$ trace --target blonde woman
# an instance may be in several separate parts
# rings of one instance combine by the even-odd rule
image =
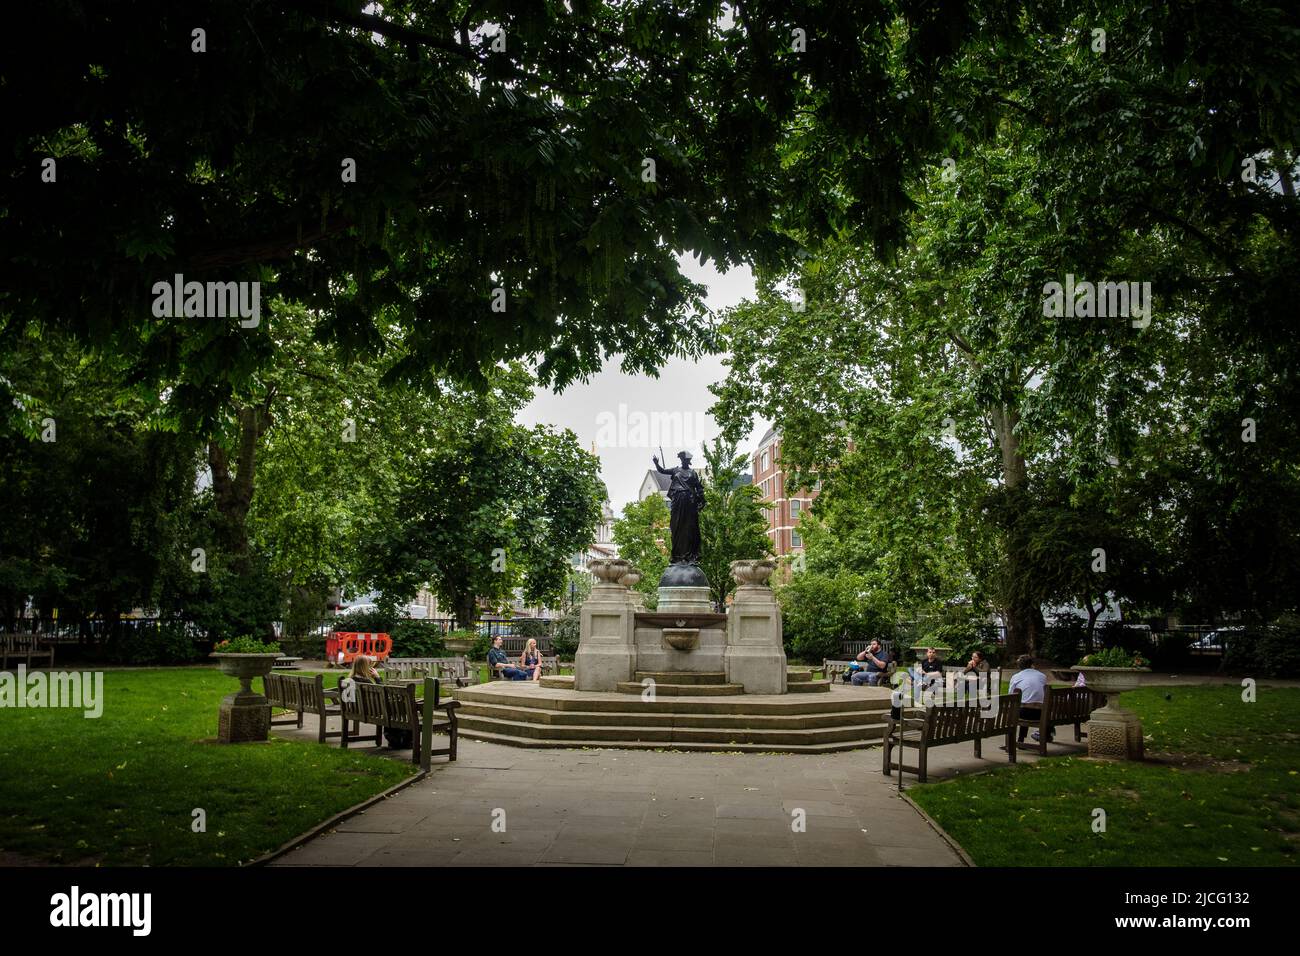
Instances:
[[[520,658],[520,668],[526,672],[531,672],[532,680],[539,681],[542,674],[542,669],[538,647],[536,639],[530,638]]]
[[[379,677],[373,661],[368,655],[357,655],[354,659],[349,678],[354,681],[368,683],[379,683]]]

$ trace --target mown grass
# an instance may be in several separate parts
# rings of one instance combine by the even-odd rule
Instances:
[[[209,741],[216,736],[219,701],[238,684],[212,667],[106,671],[103,717],[87,720],[78,709],[0,709],[0,850],[47,862],[116,865],[235,865],[250,861],[336,813],[390,787],[416,771],[408,764],[316,743],[272,739],[266,744],[220,745]],[[206,811],[206,832],[193,832],[194,809]]]
[[[910,794],[981,866],[1290,866],[1300,859],[1300,689],[1259,688],[1256,703],[1244,703],[1238,686],[1148,688],[1123,694],[1122,704],[1140,714],[1147,739],[1148,762],[1110,762],[1077,757],[1058,757],[912,788]],[[1105,811],[1105,832],[1094,832],[1095,809]]]

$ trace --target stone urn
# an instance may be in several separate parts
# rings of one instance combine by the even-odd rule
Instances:
[[[236,743],[266,740],[269,732],[271,707],[266,697],[252,689],[251,682],[256,677],[265,677],[271,673],[275,663],[281,656],[280,652],[270,653],[211,653],[211,657],[217,660],[222,673],[240,680],[240,689],[224,698],[220,704],[218,739],[221,743]]]
[[[1120,693],[1140,687],[1145,675],[1150,673],[1150,668],[1101,667],[1078,665],[1070,670],[1083,673],[1087,688],[1106,694],[1106,705],[1092,712],[1088,724],[1089,756],[1118,759],[1139,760],[1144,759],[1144,743],[1140,719],[1132,712],[1119,706]]]
[[[590,562],[589,569],[597,579],[598,585],[622,585],[622,579],[635,571],[631,563],[627,560],[614,558],[616,559],[597,559]]]
[[[775,562],[769,559],[759,559],[757,560],[740,560],[731,562],[730,568],[734,579],[739,586],[755,586],[766,587],[776,567]]]
[[[449,638],[444,640],[443,644],[447,650],[458,654],[463,654],[472,650],[476,643],[476,639],[472,638]]]

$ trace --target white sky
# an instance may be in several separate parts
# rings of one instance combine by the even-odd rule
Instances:
[[[599,440],[595,450],[601,461],[601,472],[616,516],[627,502],[633,501],[660,443],[667,458],[675,466],[677,451],[691,451],[695,465],[703,465],[701,443],[715,439],[721,430],[706,411],[715,401],[707,386],[725,378],[722,356],[709,356],[695,363],[671,358],[660,371],[659,378],[622,373],[617,358],[610,360],[601,372],[588,381],[572,384],[560,395],[541,388],[517,419],[524,425],[547,424],[572,430],[587,450]],[[715,312],[756,295],[752,271],[742,266],[722,275],[710,263],[703,265],[686,256],[679,261],[684,275],[708,288],[706,305]],[[757,422],[739,450],[752,454],[769,423]]]

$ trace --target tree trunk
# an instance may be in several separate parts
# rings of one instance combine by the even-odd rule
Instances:
[[[1020,440],[1014,429],[1020,420],[1019,411],[1012,405],[1004,403],[995,405],[990,410],[1002,463],[1002,480],[1004,489],[1011,494],[1024,490],[1027,483],[1026,463],[1020,449]],[[1008,655],[1013,658],[1020,655],[1037,653],[1044,627],[1044,622],[1039,601],[1019,597],[1010,601],[1006,610],[1006,638]],[[1007,531],[1006,544],[1009,576],[1014,583],[1024,580],[1029,571],[1025,545],[1014,530]]]
[[[1105,608],[1104,596],[1101,604],[1098,608],[1094,608],[1090,595],[1085,595],[1085,605],[1087,608],[1089,617],[1086,634],[1085,653],[1091,653],[1094,647],[1094,641],[1096,622],[1099,612]]]
[[[212,477],[215,507],[218,515],[217,530],[219,537],[218,543],[230,557],[230,567],[237,575],[244,576],[252,572],[247,526],[247,517],[255,490],[255,479],[258,447],[262,436],[271,427],[272,419],[270,411],[271,399],[269,395],[261,405],[240,407],[237,412],[239,426],[233,474],[229,452],[218,442],[210,441],[208,447],[208,459]],[[263,631],[263,639],[272,642],[276,640],[273,621],[258,622]]]
[[[474,591],[468,590],[458,592],[453,605],[457,629],[472,630],[478,618],[477,609],[477,600]]]
[[[246,521],[255,489],[256,458],[259,441],[271,424],[269,400],[264,405],[243,407],[238,410],[239,432],[235,453],[234,472],[229,452],[216,440],[208,444],[208,460],[212,475],[215,506],[219,516],[220,543],[231,555],[233,567],[241,573],[248,571],[249,544]]]

